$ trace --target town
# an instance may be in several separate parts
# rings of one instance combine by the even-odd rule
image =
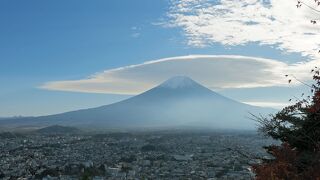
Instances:
[[[21,134],[3,133],[0,140],[0,179],[8,180],[11,179],[42,179],[46,180],[57,179],[92,179],[96,180],[109,179],[209,179],[213,180],[226,179],[252,179],[254,175],[251,170],[251,165],[255,164],[260,162],[262,158],[269,158],[262,147],[268,145],[278,142],[260,136],[254,132],[191,131],[173,130],[171,131],[95,133],[42,134],[38,133]]]

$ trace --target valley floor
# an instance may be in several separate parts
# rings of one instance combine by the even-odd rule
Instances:
[[[259,163],[259,158],[266,156],[262,146],[271,144],[276,142],[263,138],[253,133],[191,132],[176,131],[168,132],[111,133],[107,134],[59,135],[50,135],[32,134],[15,137],[4,137],[0,138],[0,179],[16,179],[20,178],[35,179],[82,179],[80,178],[99,179],[250,179],[254,176],[250,170],[250,164]]]

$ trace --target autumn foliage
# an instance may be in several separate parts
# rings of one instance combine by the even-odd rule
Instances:
[[[259,130],[266,135],[278,140],[279,140],[283,143],[279,146],[274,146],[276,145],[266,147],[267,152],[272,155],[275,159],[268,160],[264,160],[262,164],[256,165],[253,168],[257,180],[305,180],[320,180],[320,81],[319,68],[315,67],[311,72],[313,73],[313,84],[311,85],[304,84],[311,88],[310,96],[304,97],[304,93],[301,100],[297,99],[295,104],[284,108],[279,112],[269,118],[261,117],[256,117],[256,119],[261,125]]]

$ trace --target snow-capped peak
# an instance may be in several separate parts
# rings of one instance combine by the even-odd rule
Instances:
[[[160,87],[173,88],[171,89],[182,88],[193,86],[198,83],[195,82],[195,81],[190,78],[186,76],[177,76],[173,77],[167,80],[161,84],[160,83]]]

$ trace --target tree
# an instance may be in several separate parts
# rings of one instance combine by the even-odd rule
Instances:
[[[313,85],[304,84],[310,87],[310,91],[311,95],[306,97],[302,93],[302,100],[297,99],[295,104],[284,108],[279,112],[268,118],[255,116],[255,118],[260,124],[259,131],[266,135],[283,142],[281,146],[274,146],[276,145],[265,147],[270,154],[275,158],[272,160],[265,160],[262,164],[256,165],[253,168],[257,176],[255,177],[259,180],[270,179],[291,179],[295,180],[306,179],[316,179],[320,180],[320,81],[319,68],[315,67],[311,72],[313,73]]]
[[[320,6],[320,0],[314,0],[313,5],[308,0],[308,3],[304,2],[306,1],[301,0],[297,0],[297,2],[296,7],[298,8],[302,8],[300,7],[305,6],[310,9],[314,12],[320,14],[320,10],[316,9],[316,7]],[[313,24],[318,24],[316,23],[320,20],[318,19],[312,19],[309,21]]]

